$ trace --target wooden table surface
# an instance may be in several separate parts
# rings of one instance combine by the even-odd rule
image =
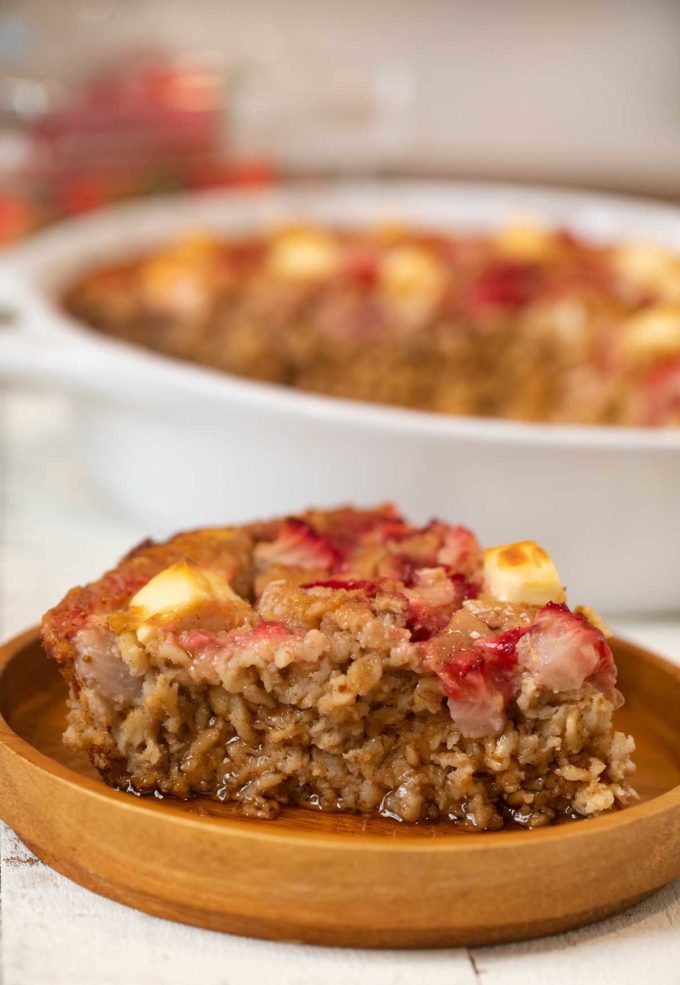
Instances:
[[[211,933],[146,916],[92,894],[56,874],[32,856],[11,831],[0,824],[0,984],[5,985],[157,985],[168,982],[184,985],[371,985],[564,985],[583,981],[598,985],[633,985],[643,981],[659,985],[680,985],[680,879],[623,915],[582,930],[537,941],[491,948],[417,952],[344,950],[266,942]],[[95,576],[147,532],[117,510],[83,475],[69,440],[72,411],[66,401],[54,396],[0,391],[0,637],[5,638],[30,625],[73,584]],[[616,630],[680,662],[680,613],[677,619],[613,620]]]

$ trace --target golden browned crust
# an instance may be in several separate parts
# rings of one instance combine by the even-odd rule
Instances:
[[[252,595],[254,575],[252,553],[257,542],[275,538],[287,518],[276,518],[235,527],[205,528],[178,533],[165,542],[159,543],[147,538],[131,549],[116,566],[92,584],[72,588],[62,601],[46,613],[42,621],[42,642],[47,654],[64,668],[74,659],[73,638],[93,611],[108,613],[122,607],[138,589],[164,568],[185,558],[200,565],[215,566],[229,574],[236,591],[245,597]],[[386,506],[366,511],[345,507],[330,511],[310,510],[300,515],[301,521],[313,523],[322,534],[326,533],[342,541],[366,523],[392,520],[397,514],[392,506]]]

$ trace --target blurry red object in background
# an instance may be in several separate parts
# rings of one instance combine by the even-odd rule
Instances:
[[[16,197],[0,196],[0,244],[17,239],[31,231],[37,223],[37,216],[35,210],[28,201]]]
[[[88,82],[63,106],[46,113],[28,127],[31,149],[25,172],[30,178],[55,179],[72,173],[95,172],[110,174],[126,174],[142,167],[185,165],[196,159],[218,157],[223,140],[224,88],[222,76],[213,69],[188,64],[146,60],[120,71],[107,73]]]
[[[186,57],[174,59],[157,56],[137,60],[89,80],[57,101],[52,99],[40,114],[12,121],[21,134],[22,150],[19,167],[6,176],[5,187],[13,190],[0,198],[0,245],[23,236],[36,226],[62,216],[86,212],[123,198],[184,188],[257,187],[270,184],[275,176],[267,161],[230,161],[225,153],[226,86],[223,72],[208,61]]]
[[[252,160],[231,162],[210,161],[197,165],[188,172],[186,185],[195,189],[225,187],[255,188],[269,186],[275,179],[275,170],[270,163],[263,161]]]

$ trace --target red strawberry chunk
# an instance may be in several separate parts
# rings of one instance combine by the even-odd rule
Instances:
[[[434,658],[425,657],[425,664],[441,678],[451,716],[466,737],[477,738],[498,734],[503,728],[505,721],[505,704],[516,690],[517,644],[528,629],[521,626],[494,637],[484,637],[461,649],[453,652],[448,659],[442,660],[436,656],[437,650],[433,650]]]
[[[307,569],[322,569],[333,570],[341,564],[342,560],[340,553],[307,522],[294,518],[290,518],[284,522],[276,539],[269,543],[259,543],[255,549],[256,566],[261,569],[267,569],[276,564]]]
[[[615,687],[616,670],[611,651],[602,632],[562,604],[549,603],[538,611],[535,622],[528,626],[514,628],[498,635],[481,637],[470,644],[461,646],[455,633],[441,633],[425,645],[423,662],[425,667],[438,675],[442,683],[452,717],[465,736],[476,738],[498,733],[503,728],[505,703],[515,696],[522,680],[528,675],[537,687],[556,692],[578,690],[588,679],[617,705],[622,701]]]
[[[641,386],[641,405],[639,413],[639,423],[646,426],[672,425],[680,423],[680,359],[674,359],[654,368],[643,380]]]
[[[379,252],[367,245],[358,244],[350,247],[347,251],[344,258],[343,271],[347,279],[364,288],[371,288],[377,283],[379,270]]]
[[[413,642],[424,642],[445,628],[450,618],[450,613],[445,607],[433,607],[411,600],[409,607],[409,612],[406,624]]]
[[[487,682],[506,697],[512,696],[515,688],[515,669],[518,662],[517,645],[528,629],[524,627],[517,627],[499,635],[477,639],[470,647],[457,652],[438,672],[448,697],[463,698],[469,685],[468,678],[472,672],[482,674]]]
[[[226,640],[233,649],[237,646],[241,647],[268,642],[281,642],[295,638],[295,634],[283,623],[278,621],[264,620],[253,628],[241,629],[218,633],[195,629],[181,633],[179,637],[180,645],[192,653],[210,649],[215,650],[224,649]]]
[[[586,680],[590,679],[605,692],[613,692],[616,677],[613,656],[604,636],[600,630],[588,623],[586,619],[569,611],[565,605],[550,603],[540,610],[534,623],[523,636],[517,648],[520,665],[531,674],[537,686],[558,692],[580,688]]]
[[[380,543],[385,544],[405,538],[412,532],[407,523],[402,519],[398,517],[386,519],[376,526],[373,532]]]
[[[262,661],[273,661],[279,648],[294,644],[301,637],[281,622],[265,620],[252,629],[237,629],[226,632],[209,632],[201,630],[192,630],[179,634],[177,641],[180,647],[189,653],[191,657],[190,673],[194,680],[215,684],[219,683],[220,678],[219,674],[220,668],[236,657],[242,657],[244,653],[249,654],[253,662]]]
[[[453,613],[459,609],[467,598],[475,597],[477,589],[460,574],[451,574],[444,566],[434,568],[424,568],[414,572],[412,587],[407,587],[404,592],[409,604],[407,627],[410,631],[412,641],[419,642],[427,640],[444,629],[448,624]]]
[[[535,265],[499,261],[481,272],[480,276],[471,286],[468,301],[468,306],[472,313],[488,309],[514,309],[526,304],[537,295],[542,285],[541,271]]]
[[[327,537],[340,552],[349,555],[367,545],[374,544],[383,545],[390,540],[403,536],[411,530],[409,525],[398,512],[393,504],[388,503],[374,510],[366,511],[358,511],[349,508],[339,511],[326,531]]]
[[[448,565],[453,571],[461,572],[473,578],[481,573],[483,558],[481,547],[475,535],[467,528],[461,525],[445,527],[442,546],[438,552],[437,559],[439,563]]]
[[[449,697],[447,703],[452,719],[466,738],[483,738],[499,734],[503,729],[505,722],[505,704],[502,693],[478,670],[472,670],[465,676],[465,686],[458,698]]]

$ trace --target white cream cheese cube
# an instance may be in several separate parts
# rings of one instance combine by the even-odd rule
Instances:
[[[517,221],[504,226],[495,233],[494,240],[495,244],[506,259],[528,262],[541,261],[554,254],[557,241],[554,231],[538,222],[526,221]]]
[[[680,353],[680,306],[668,305],[657,305],[629,317],[622,327],[622,345],[624,353],[632,362],[644,365]]]
[[[534,605],[543,605],[551,601],[565,602],[565,593],[558,572],[552,560],[545,550],[533,541],[525,541],[489,548],[484,553],[484,587],[489,594],[501,601]]]
[[[137,636],[142,644],[148,640],[153,631],[151,620],[159,616],[179,614],[203,602],[212,601],[234,601],[239,599],[225,578],[216,572],[203,569],[189,561],[183,561],[174,564],[158,573],[134,595],[129,604],[129,608],[133,610],[138,619]]]
[[[313,281],[332,276],[339,266],[339,246],[332,236],[319,230],[309,229],[297,229],[283,232],[275,237],[269,257],[269,268],[278,277],[293,281]]]
[[[426,250],[417,246],[406,245],[394,247],[387,252],[382,261],[380,271],[380,285],[383,291],[396,297],[408,297],[414,295],[432,296],[440,292],[444,284],[444,270],[441,262]]]
[[[680,300],[680,258],[671,251],[653,243],[641,242],[630,242],[619,247],[615,252],[613,258],[614,268],[622,278],[643,292],[652,292],[663,299],[675,301]]]

